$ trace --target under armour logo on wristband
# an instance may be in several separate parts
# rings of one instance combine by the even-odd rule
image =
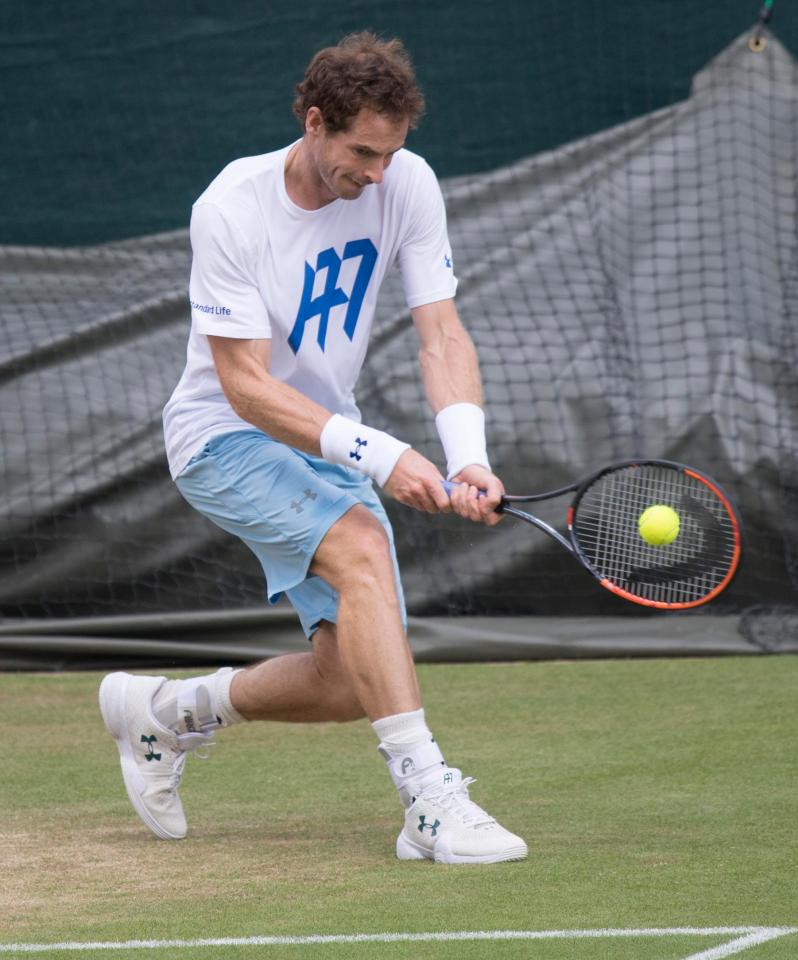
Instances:
[[[349,453],[350,458],[354,458],[356,461],[360,461],[362,457],[359,452],[361,448],[368,445],[368,440],[361,440],[358,436],[355,440],[356,445],[357,445],[355,450]]]
[[[295,510],[297,514],[303,513],[304,509],[303,504],[308,500],[315,500],[317,497],[317,493],[307,488],[303,493],[302,499],[297,502],[297,501],[292,500],[290,507]]]

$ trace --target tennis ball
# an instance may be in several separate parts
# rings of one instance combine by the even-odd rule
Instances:
[[[669,544],[675,540],[679,533],[680,527],[680,521],[678,513],[669,506],[662,504],[656,504],[647,508],[639,517],[638,527],[641,538],[650,545],[657,546]]]

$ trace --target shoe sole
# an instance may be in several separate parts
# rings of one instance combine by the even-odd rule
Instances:
[[[129,800],[142,821],[160,840],[178,840],[185,838],[185,833],[175,834],[165,829],[149,812],[141,799],[141,795],[146,785],[138,769],[133,749],[128,737],[124,711],[128,687],[132,676],[122,672],[108,674],[101,683],[99,694],[99,705],[106,729],[115,742],[118,749],[123,780]]]
[[[528,850],[525,844],[515,846],[496,854],[489,854],[469,856],[454,854],[442,838],[432,849],[427,848],[406,837],[403,830],[397,838],[396,851],[397,858],[401,860],[433,860],[437,863],[450,864],[483,864],[520,861],[526,859],[528,855]]]

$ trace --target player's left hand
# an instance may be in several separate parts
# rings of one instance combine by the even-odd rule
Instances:
[[[452,478],[452,482],[458,485],[453,488],[450,498],[453,511],[461,516],[473,521],[483,523],[488,526],[494,526],[503,519],[503,515],[495,511],[506,489],[500,479],[483,466],[472,465],[465,468]],[[481,490],[486,492],[483,496],[478,496]]]

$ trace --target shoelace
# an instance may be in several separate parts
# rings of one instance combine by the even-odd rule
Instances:
[[[496,820],[469,798],[468,787],[476,782],[476,778],[466,777],[455,787],[430,796],[429,797],[468,826],[485,826],[494,824]]]
[[[215,742],[212,738],[217,728],[216,726],[202,726],[198,732],[189,732],[182,734],[177,734],[177,740],[178,748],[184,753],[191,753],[199,759],[207,759],[209,754],[200,752],[201,750],[215,746]]]
[[[209,750],[216,744],[212,738],[215,727],[202,727],[199,732],[193,732],[177,735],[177,741],[180,752],[174,763],[169,783],[169,792],[175,795],[179,787],[187,757],[190,753],[199,760],[207,760],[210,755]]]

